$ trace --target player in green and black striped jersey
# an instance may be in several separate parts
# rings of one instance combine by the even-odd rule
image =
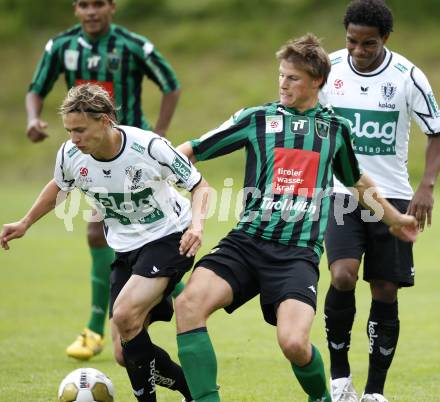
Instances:
[[[288,245],[312,248],[320,257],[322,253],[322,242],[329,210],[329,194],[328,190],[331,186],[333,173],[349,186],[353,186],[360,178],[360,174],[355,156],[351,148],[350,129],[347,121],[339,117],[329,110],[317,105],[301,113],[278,102],[274,102],[258,107],[241,110],[217,130],[212,131],[202,138],[191,142],[191,146],[196,159],[202,161],[226,154],[240,148],[245,148],[247,157],[244,185],[249,191],[245,202],[244,211],[236,229],[241,230],[253,237],[258,237]]]
[[[43,100],[52,88],[59,75],[63,74],[68,88],[86,82],[98,83],[106,89],[113,97],[118,110],[118,123],[124,125],[129,125],[145,129],[150,129],[161,135],[165,134],[175,108],[179,92],[179,83],[171,66],[149,40],[118,25],[111,24],[111,16],[115,8],[115,3],[110,0],[79,0],[74,2],[76,15],[81,23],[61,33],[48,41],[42,57],[34,74],[27,97],[28,125],[28,135],[33,142],[45,139],[42,121],[38,122],[42,106]],[[154,127],[144,117],[141,107],[141,99],[142,81],[145,75],[154,82],[163,94],[162,107],[158,121]]]
[[[220,398],[216,386],[216,358],[206,327],[207,317],[221,307],[230,313],[259,293],[264,319],[272,325],[276,325],[279,344],[310,401],[330,401],[322,360],[318,351],[308,340],[316,308],[318,269],[329,210],[329,198],[334,174],[346,185],[357,189],[362,201],[367,189],[374,186],[374,182],[360,172],[351,144],[349,123],[318,104],[318,92],[325,82],[330,70],[330,60],[315,36],[309,34],[283,46],[277,54],[280,64],[279,73],[279,101],[257,107],[241,110],[228,121],[198,139],[182,145],[179,149],[194,161],[214,158],[244,148],[246,152],[246,167],[244,183],[246,197],[243,214],[237,226],[207,255],[197,262],[196,267],[185,289],[176,301],[179,355],[192,395],[197,402],[218,402]],[[414,240],[416,235],[416,219],[401,214],[385,200],[377,195],[376,200],[384,210],[384,220],[398,236],[408,241]]]
[[[36,142],[45,140],[47,123],[41,120],[40,116],[46,95],[50,92],[59,75],[63,74],[68,88],[86,82],[98,83],[111,94],[118,109],[118,122],[123,125],[128,125],[152,130],[164,137],[176,107],[180,91],[178,81],[172,68],[155,47],[147,38],[129,31],[125,28],[111,23],[115,7],[114,0],[75,0],[73,4],[75,14],[81,23],[49,40],[34,75],[26,97],[26,106],[28,119],[27,134],[31,141]],[[88,238],[92,259],[92,307],[90,319],[85,330],[66,351],[68,355],[80,359],[88,359],[101,351],[106,313],[108,306],[110,265],[114,258],[114,252],[106,245],[101,221],[88,224]],[[154,126],[145,119],[141,107],[141,98],[142,82],[144,76],[154,82],[162,93],[161,105],[158,118]]]

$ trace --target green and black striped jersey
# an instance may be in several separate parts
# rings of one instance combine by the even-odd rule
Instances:
[[[169,93],[179,88],[179,83],[173,70],[169,64],[148,39],[115,24],[111,25],[109,32],[95,40],[91,40],[79,24],[49,40],[35,72],[29,90],[45,97],[52,88],[59,75],[63,72],[68,88],[87,82],[99,83],[112,95],[118,108],[118,123],[128,125],[146,129],[152,128],[143,115],[141,107],[141,99],[142,81],[144,74],[157,85],[163,93]]]
[[[191,142],[196,159],[203,161],[223,155],[244,147],[246,151],[246,163],[244,185],[244,209],[236,230],[241,230],[252,236],[279,242],[283,244],[312,248],[320,257],[323,250],[322,242],[328,219],[333,172],[346,186],[353,186],[359,179],[361,174],[352,148],[349,122],[318,104],[316,108],[301,113],[275,102],[258,107],[244,109],[238,112],[218,128],[207,133],[200,138]]]

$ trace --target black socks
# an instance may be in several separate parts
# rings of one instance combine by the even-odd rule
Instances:
[[[330,355],[331,365],[330,371],[332,379],[350,376],[350,367],[348,359],[348,353],[350,346],[352,328],[356,311],[355,302],[355,295],[354,290],[348,291],[340,291],[331,285],[327,293],[325,303],[325,321],[328,346]]]
[[[399,335],[400,326],[398,318],[398,305],[397,301],[393,303],[384,303],[373,300],[371,305],[370,314],[367,325],[367,333],[369,340],[369,367],[368,378],[365,390],[366,393],[376,393],[383,394],[384,386],[388,370],[392,362],[397,344]]]

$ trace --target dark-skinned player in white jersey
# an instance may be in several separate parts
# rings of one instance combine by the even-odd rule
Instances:
[[[399,210],[415,216],[421,230],[431,225],[434,183],[440,168],[440,113],[428,80],[420,69],[401,55],[390,50],[385,46],[393,27],[393,15],[382,0],[357,0],[349,3],[344,19],[346,31],[346,48],[331,54],[332,66],[328,81],[320,96],[321,103],[331,105],[334,111],[350,121],[354,150],[362,171],[372,177],[382,195]],[[327,293],[325,305],[325,318],[331,365],[331,389],[333,402],[358,402],[358,396],[353,386],[348,356],[355,313],[355,290],[361,261],[363,257],[363,277],[370,285],[372,302],[367,327],[369,342],[369,367],[367,380],[361,402],[385,402],[384,385],[397,345],[399,333],[398,303],[397,296],[399,288],[413,286],[415,272],[411,244],[403,242],[390,235],[384,223],[367,221],[346,188],[335,179],[334,213],[330,217],[325,242],[331,273],[331,285]],[[411,118],[417,123],[428,138],[423,176],[414,195],[408,179],[407,160]],[[334,218],[340,209],[350,211],[340,223]]]

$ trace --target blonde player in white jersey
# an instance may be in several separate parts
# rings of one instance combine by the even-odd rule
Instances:
[[[207,183],[186,157],[175,150],[166,140],[151,132],[128,126],[116,126],[115,121],[115,109],[108,93],[99,86],[88,84],[75,87],[70,90],[60,109],[64,125],[71,139],[58,150],[54,178],[49,182],[25,217],[17,222],[4,225],[0,238],[2,248],[8,249],[10,240],[23,236],[29,227],[56,206],[60,192],[69,192],[76,187],[93,199],[103,217],[107,243],[116,251],[116,258],[112,266],[111,282],[110,313],[116,360],[126,367],[137,401],[156,402],[155,387],[156,383],[181,392],[187,402],[192,399],[181,368],[171,360],[167,352],[152,343],[147,331],[148,325],[155,320],[169,321],[174,313],[169,296],[175,285],[192,266],[194,257],[201,244],[205,212],[207,208]],[[173,183],[191,192],[192,203],[174,189]]]
[[[393,25],[391,10],[380,0],[357,0],[349,3],[344,19],[346,31],[346,48],[330,55],[332,67],[327,84],[323,89],[320,98],[322,105],[330,104],[336,112],[349,120],[352,127],[354,149],[362,171],[373,177],[379,190],[395,207],[416,217],[422,230],[431,224],[434,184],[440,168],[440,113],[432,90],[424,73],[407,59],[385,47]],[[370,283],[372,300],[367,329],[369,340],[369,373],[361,402],[385,402],[384,384],[398,341],[399,327],[397,294],[400,287],[414,285],[414,268],[411,243],[405,243],[393,237],[382,223],[373,221],[360,209],[345,187],[335,179],[334,213],[330,216],[326,239],[326,249],[331,272],[331,285],[326,296],[325,317],[331,364],[331,388],[333,402],[354,402],[358,400],[352,382],[348,355],[351,331],[355,315],[355,290],[361,259],[364,258],[363,278]],[[415,195],[409,183],[407,167],[409,134],[411,118],[428,137],[424,174]]]

